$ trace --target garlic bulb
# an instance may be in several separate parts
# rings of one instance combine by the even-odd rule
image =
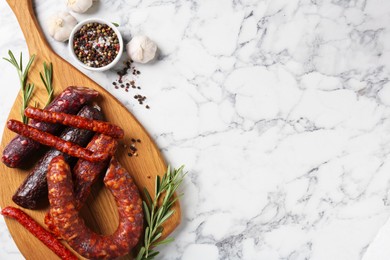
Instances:
[[[93,4],[93,0],[67,0],[67,4],[68,8],[69,8],[73,11],[77,13],[83,13],[87,11],[92,5]]]
[[[48,24],[49,29],[49,33],[55,40],[63,42],[69,39],[70,34],[72,30],[76,25],[77,21],[73,16],[66,12],[60,12],[55,15],[49,19]]]
[[[147,37],[142,35],[138,35],[138,36],[133,37],[130,42],[126,45],[126,49],[127,53],[132,60],[136,62],[142,63],[146,63],[154,59],[156,55],[157,49],[157,45],[151,40]]]

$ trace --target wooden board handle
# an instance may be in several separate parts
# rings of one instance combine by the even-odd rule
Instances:
[[[16,16],[25,37],[26,42],[27,42],[30,55],[39,53],[43,46],[50,49],[50,48],[41,30],[38,22],[34,13],[32,0],[6,0]]]

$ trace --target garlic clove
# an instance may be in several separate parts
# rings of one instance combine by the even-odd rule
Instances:
[[[67,0],[67,5],[69,9],[77,13],[83,13],[87,11],[93,4],[93,0]]]
[[[144,57],[144,49],[141,47],[139,51],[135,52],[134,52],[133,56],[133,60],[136,61],[142,61]]]
[[[76,25],[77,21],[73,16],[66,12],[60,12],[48,19],[48,30],[51,37],[52,37],[57,41],[63,42],[69,39],[70,34],[72,30]]]
[[[133,61],[141,63],[146,63],[154,59],[156,55],[157,51],[157,45],[150,39],[146,36],[142,35],[138,35],[138,36],[133,37],[130,42],[126,45],[126,50],[128,55]]]

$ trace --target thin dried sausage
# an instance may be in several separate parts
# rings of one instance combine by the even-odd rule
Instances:
[[[50,232],[46,230],[33,219],[28,215],[20,209],[9,206],[2,209],[1,214],[8,217],[15,219],[31,233],[62,259],[71,260],[77,260],[78,258],[59,241]]]
[[[58,156],[52,160],[49,167],[48,176],[47,174],[51,216],[60,233],[62,238],[67,241],[70,246],[81,255],[85,257],[94,259],[98,258],[111,259],[128,254],[133,247],[138,243],[142,231],[143,221],[142,202],[137,188],[132,178],[126,170],[120,166],[116,159],[112,158],[104,180],[106,186],[114,196],[118,208],[119,218],[119,225],[116,231],[111,235],[106,236],[95,233],[88,228],[79,216],[75,201],[70,170],[62,156]]]
[[[98,92],[89,88],[72,86],[67,88],[52,101],[45,109],[48,111],[69,113],[70,114],[75,114],[80,110],[82,106],[98,96]],[[26,137],[18,135],[5,147],[2,157],[2,162],[9,167],[20,167],[33,153],[39,149],[40,144]],[[29,124],[35,128],[47,132],[55,134],[61,130],[61,125],[46,123],[34,120],[30,120]]]
[[[21,135],[32,139],[44,145],[52,147],[58,150],[71,156],[84,159],[93,162],[97,162],[102,161],[108,158],[114,154],[117,146],[104,147],[104,150],[98,151],[94,153],[78,145],[71,142],[66,141],[58,137],[45,132],[39,130],[25,124],[19,121],[10,119],[7,123],[7,128]]]
[[[72,161],[70,156],[62,153],[57,150],[52,148],[40,159],[33,169],[25,179],[13,196],[12,199],[16,204],[22,207],[30,209],[35,209],[39,207],[47,196],[47,187],[46,176],[49,164],[52,159],[58,155],[63,154],[68,164]],[[64,130],[60,136],[63,140],[72,142],[81,146],[85,146],[92,137],[94,133],[91,131],[69,127]],[[82,108],[79,112],[78,115],[82,117],[103,120],[103,115],[101,109],[96,105],[92,106],[88,105]]]
[[[25,115],[30,118],[31,118],[45,122],[53,123],[57,123],[78,128],[90,130],[110,136],[114,138],[123,138],[125,132],[118,126],[114,125],[107,122],[89,119],[84,118],[79,116],[63,113],[57,112],[47,111],[36,108],[29,107],[25,109]]]

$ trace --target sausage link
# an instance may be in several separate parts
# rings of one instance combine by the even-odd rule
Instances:
[[[96,181],[101,173],[106,169],[110,159],[95,163],[90,162],[86,160],[79,159],[73,169],[73,176],[75,200],[77,210],[80,210],[87,199],[91,191],[92,186]],[[86,149],[95,152],[100,150],[104,147],[111,146],[116,146],[117,144],[115,140],[105,135],[100,134],[96,134],[87,146]],[[49,212],[45,217],[45,223],[51,232],[60,237],[58,230],[53,223]]]
[[[107,122],[89,119],[84,118],[79,116],[72,115],[64,113],[48,111],[36,108],[29,107],[25,109],[25,115],[30,118],[31,118],[45,122],[53,123],[57,123],[78,128],[90,130],[110,136],[114,138],[123,138],[125,132],[118,126],[114,125]]]
[[[20,209],[9,206],[2,209],[1,214],[8,217],[15,219],[31,233],[43,243],[51,250],[62,259],[71,260],[75,260],[79,259],[48,231],[46,230],[33,219],[28,215]]]
[[[7,123],[7,127],[11,130],[21,135],[32,139],[44,145],[52,147],[58,150],[71,156],[84,159],[93,162],[97,162],[102,161],[106,159],[114,154],[116,150],[113,146],[109,147],[105,147],[104,150],[99,151],[94,153],[78,145],[71,142],[66,141],[56,136],[41,131],[25,124],[19,121],[10,119]]]
[[[73,174],[74,188],[76,203],[76,207],[79,211],[87,199],[91,191],[92,186],[96,181],[101,173],[106,169],[110,160],[109,159],[101,162],[93,163],[87,160],[79,159],[73,169]],[[97,134],[91,141],[86,148],[92,152],[96,152],[106,147],[117,146],[117,142],[113,139],[105,135]]]
[[[44,110],[55,112],[62,112],[71,114],[75,114],[80,110],[82,106],[98,96],[98,92],[89,88],[72,86],[67,88],[52,101]],[[40,144],[26,137],[18,135],[13,139],[10,142],[5,148],[1,159],[4,164],[9,167],[18,167],[28,160],[33,153],[39,149]],[[30,120],[29,124],[35,128],[50,133],[57,134],[61,129],[61,125],[46,123],[34,120]]]
[[[16,204],[22,207],[30,209],[35,209],[39,207],[43,199],[47,197],[47,187],[46,176],[49,164],[52,159],[58,155],[63,154],[67,163],[71,162],[71,157],[53,148],[52,148],[40,159],[33,169],[25,179],[13,196],[12,199]],[[63,140],[72,142],[82,146],[86,145],[93,135],[92,131],[69,127],[64,130],[60,136]],[[101,110],[97,105],[93,106],[86,105],[79,111],[78,115],[82,117],[103,120],[103,114]]]
[[[81,255],[87,258],[97,259],[95,258],[111,259],[128,254],[133,247],[138,243],[143,227],[143,218],[142,203],[139,192],[132,178],[126,170],[120,166],[116,159],[112,158],[104,180],[105,185],[110,191],[114,197],[118,208],[119,218],[119,225],[116,231],[111,235],[106,236],[95,233],[88,228],[79,216],[74,196],[70,170],[62,156],[58,156],[50,163],[47,177],[48,181],[48,185],[50,206],[50,213],[54,223],[60,232],[62,238],[67,241],[70,246]]]

